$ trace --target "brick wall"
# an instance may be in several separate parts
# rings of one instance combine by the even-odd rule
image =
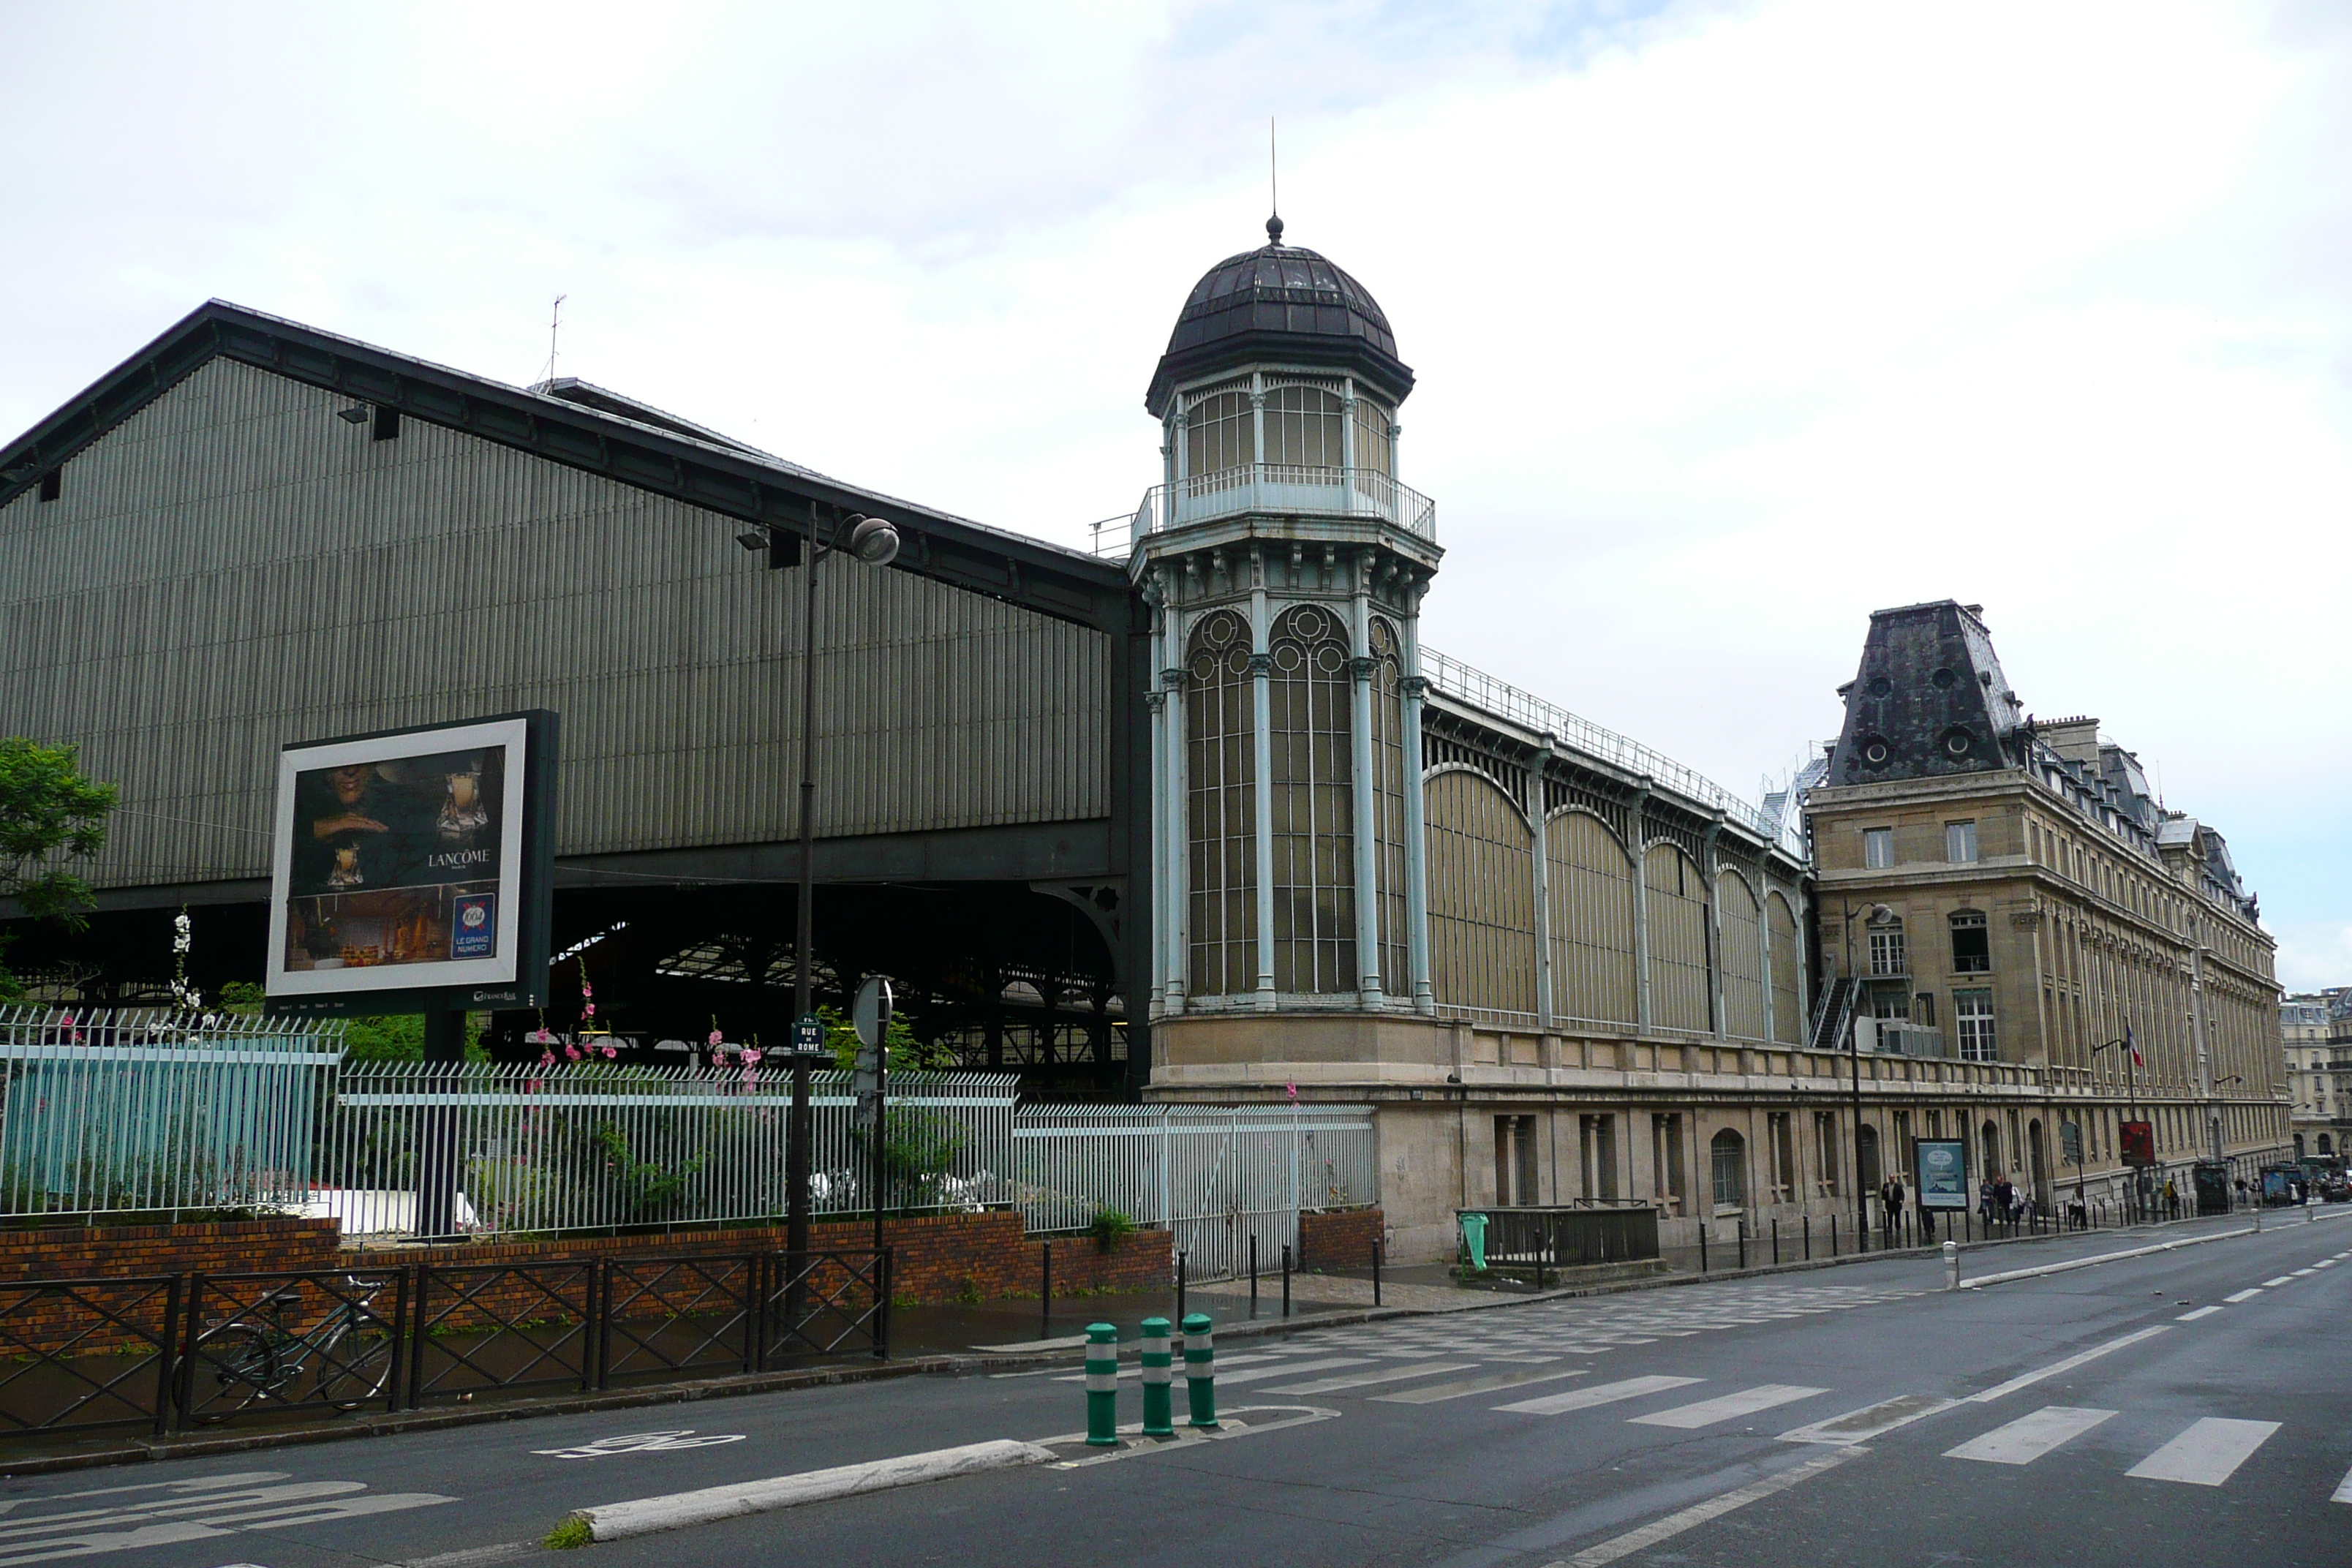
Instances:
[[[1302,1213],[1299,1219],[1299,1267],[1304,1269],[1338,1270],[1369,1268],[1376,1244],[1382,1240],[1385,1213],[1378,1205],[1353,1209]]]
[[[131,1331],[93,1324],[97,1313],[116,1312],[151,1335],[162,1332],[164,1295],[160,1288],[107,1285],[102,1281],[203,1272],[206,1275],[546,1264],[538,1276],[486,1282],[471,1298],[473,1308],[446,1314],[446,1287],[436,1287],[435,1321],[456,1330],[520,1316],[570,1317],[584,1299],[586,1271],[559,1267],[605,1258],[721,1259],[784,1250],[783,1226],[536,1241],[483,1241],[438,1246],[341,1247],[333,1219],[275,1219],[215,1224],[0,1231],[0,1287],[29,1280],[90,1280],[71,1297],[24,1298],[0,1289],[1,1335],[24,1348],[53,1346],[81,1333],[79,1348],[98,1352],[131,1342]],[[1018,1214],[994,1210],[982,1214],[912,1216],[887,1221],[885,1239],[894,1252],[893,1296],[903,1302],[1034,1295],[1040,1284],[1042,1240],[1026,1237]],[[1139,1230],[1108,1250],[1081,1236],[1055,1238],[1053,1283],[1057,1295],[1083,1290],[1138,1291],[1165,1288],[1172,1275],[1172,1244],[1165,1230]],[[624,1289],[652,1289],[648,1308],[714,1287],[722,1297],[744,1287],[738,1274],[715,1263],[705,1271],[636,1271]],[[836,1221],[812,1226],[813,1250],[860,1251],[871,1246],[871,1222]],[[207,1287],[205,1316],[225,1316],[262,1295],[267,1286]],[[308,1286],[300,1318],[331,1306],[328,1293]]]

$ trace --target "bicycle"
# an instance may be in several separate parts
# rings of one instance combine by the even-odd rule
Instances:
[[[300,1306],[303,1295],[297,1289],[274,1292],[257,1305],[266,1318],[250,1311],[213,1324],[196,1341],[197,1357],[211,1363],[219,1391],[204,1414],[191,1413],[194,1419],[209,1425],[266,1400],[292,1401],[286,1393],[316,1360],[320,1368],[310,1396],[347,1413],[382,1397],[391,1380],[396,1350],[389,1325],[368,1310],[387,1282],[346,1274],[335,1308],[304,1333],[295,1334],[284,1322],[288,1308]]]

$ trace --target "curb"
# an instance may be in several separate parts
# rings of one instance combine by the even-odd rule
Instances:
[[[566,1521],[584,1526],[587,1539],[599,1542],[631,1538],[815,1502],[990,1471],[1054,1461],[1058,1457],[1050,1449],[1033,1443],[997,1439],[965,1446],[748,1482],[574,1510]]]

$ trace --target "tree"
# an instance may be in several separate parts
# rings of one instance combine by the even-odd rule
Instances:
[[[87,925],[81,911],[95,903],[87,882],[70,868],[97,857],[107,840],[107,819],[118,802],[116,786],[87,778],[79,770],[76,745],[47,746],[23,737],[0,737],[0,897],[15,899],[24,915],[57,921],[76,931]],[[15,979],[0,967],[0,997],[16,993]]]

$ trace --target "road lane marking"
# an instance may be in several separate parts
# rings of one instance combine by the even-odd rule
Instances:
[[[2305,1268],[2292,1271],[2292,1277],[2296,1278],[2307,1277],[2316,1271],[2315,1268]]]
[[[2268,1289],[2280,1287],[2291,1281],[2292,1276],[2284,1275],[2262,1282],[2262,1288]]]
[[[1685,1429],[1696,1429],[1826,1394],[1827,1388],[1769,1384],[1672,1409],[1631,1418],[1630,1423]]]
[[[1688,1386],[1705,1380],[1697,1378],[1665,1376],[1644,1376],[1491,1407],[1497,1410],[1545,1415],[1567,1413]]]
[[[2223,1301],[2230,1304],[2239,1304],[2251,1300],[2263,1292],[2261,1288],[2250,1288],[2224,1297]]]
[[[2125,1473],[2129,1477],[2219,1487],[2281,1426],[2279,1423],[2209,1417],[2200,1419]]]
[[[2195,1321],[2221,1310],[2222,1307],[2216,1305],[2209,1305],[2177,1316],[2175,1321],[2183,1322]]]
[[[2168,1331],[2169,1325],[2157,1325],[2115,1340],[2010,1380],[2003,1384],[1968,1397],[1969,1403],[1990,1403],[2060,1373]]]
[[[1297,1370],[1303,1363],[1289,1360],[1280,1352],[1255,1352],[1219,1357],[1217,1363],[1223,1382],[1222,1368],[1272,1362],[1282,1363],[1265,1369],[1276,1373]],[[1139,1363],[1131,1363],[1122,1367],[1118,1375],[1122,1381],[1132,1381],[1139,1377],[1141,1370]],[[1055,1376],[1053,1380],[1059,1383],[1078,1383],[1084,1381],[1084,1373],[1065,1373]],[[1180,1362],[1175,1376],[1181,1378],[1183,1374]]]
[[[2347,1473],[2332,1496],[2331,1502],[2352,1504],[2352,1471]]]
[[[1435,1403],[1483,1393],[1591,1374],[1587,1369],[1564,1371],[1507,1372],[1408,1389],[1373,1396],[1375,1402],[1417,1405]]]
[[[1335,1357],[1254,1367],[1230,1375],[1220,1371],[1214,1379],[1218,1384],[1227,1386],[1261,1381],[1267,1378],[1372,1364],[1370,1357]]]
[[[1943,1457],[2019,1466],[2025,1465],[2117,1414],[2112,1410],[2049,1406],[2027,1415],[1946,1452]]]
[[[1922,1394],[1906,1394],[1780,1434],[1779,1440],[1845,1446],[1867,1441],[1895,1429],[1956,1406],[1957,1400]]]
[[[1869,1451],[1862,1447],[1837,1448],[1762,1479],[1690,1507],[1639,1529],[1589,1548],[1562,1562],[1548,1564],[1546,1568],[1600,1568],[1766,1497],[1786,1489]]]
[[[1435,1363],[1377,1368],[1373,1371],[1346,1374],[1294,1384],[1269,1386],[1263,1393],[1279,1394],[1307,1394],[1328,1393],[1443,1373],[1475,1371],[1479,1363]]]
[[[2335,1266],[2337,1259],[2333,1258],[2317,1261],[2314,1266],[2314,1269],[2322,1269]]]

